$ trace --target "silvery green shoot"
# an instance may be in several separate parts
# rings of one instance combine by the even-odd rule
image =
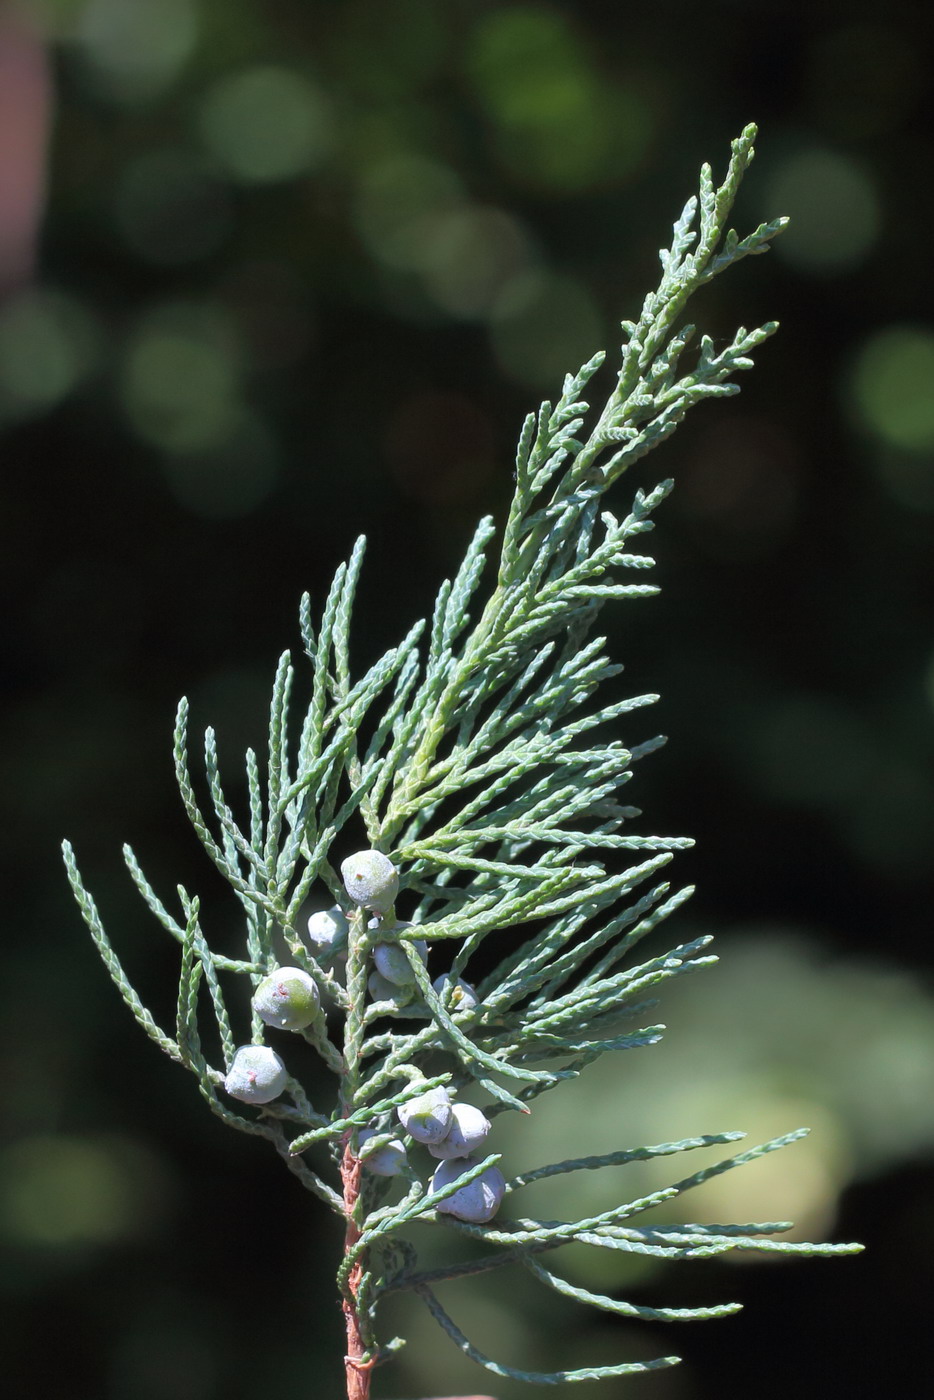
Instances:
[[[620,1376],[675,1364],[676,1356],[556,1373],[521,1372],[483,1354],[462,1332],[437,1296],[446,1279],[519,1265],[535,1284],[619,1316],[676,1322],[723,1316],[739,1307],[648,1308],[581,1290],[553,1271],[551,1253],[565,1242],[686,1260],[740,1250],[829,1255],[857,1248],[771,1240],[784,1224],[676,1227],[647,1223],[653,1206],[803,1136],[801,1129],[682,1177],[669,1187],[584,1220],[544,1221],[526,1215],[521,1191],[531,1181],[734,1142],[742,1133],[724,1132],[536,1166],[500,1161],[495,1120],[503,1112],[529,1113],[537,1098],[603,1054],[651,1045],[664,1029],[639,1019],[666,980],[711,964],[706,938],[642,955],[639,945],[691,894],[668,884],[664,870],[689,839],[637,832],[638,809],[620,802],[619,790],[663,739],[629,743],[630,713],[655,701],[651,693],[601,704],[600,687],[621,671],[593,631],[603,604],[644,599],[658,590],[643,578],[654,561],[639,550],[670,480],[606,510],[602,500],[629,468],[672,433],[692,405],[738,392],[731,379],[775,328],[742,329],[719,350],[706,335],[685,365],[695,329],[680,320],[690,294],[744,256],[764,252],[785,221],[775,220],[740,240],[726,223],[756,135],[750,126],[736,142],[722,187],[705,167],[661,257],[662,278],[635,321],[623,323],[622,364],[599,414],[584,398],[605,357],[599,353],[566,381],[559,399],[526,418],[516,455],[514,499],[491,567],[494,521],[482,519],[458,573],[440,588],[430,625],[419,622],[361,677],[351,670],[350,619],[365,542],[339,567],[317,623],[307,595],[302,604],[304,715],[299,736],[291,725],[294,665],[282,656],[272,691],[267,758],[246,752],[249,810],[243,819],[224,798],[213,729],[204,736],[208,807],[197,797],[188,762],[187,701],[179,706],[175,740],[177,780],[187,814],[203,846],[243,906],[244,947],[238,958],[212,951],[202,927],[199,899],[180,886],[174,909],[151,887],[132,849],[124,848],[130,875],[156,919],[182,949],[176,1025],[163,1031],[127,980],[65,843],[67,871],[86,922],[119,992],[149,1037],[194,1076],[210,1110],[231,1127],[268,1140],[312,1195],[344,1219],[347,1236],[336,1280],[347,1326],[348,1400],[367,1400],[374,1369],[403,1344],[379,1334],[379,1304],[389,1292],[409,1289],[465,1354],[495,1374],[542,1384]],[[330,1100],[314,1103],[289,1069],[296,1036],[317,1050],[334,1081]],[[407,1228],[417,1220],[449,1233],[451,1266],[421,1271]],[[198,1032],[205,1008],[217,1026],[209,1045]],[[483,1247],[464,1260],[461,1236]]]

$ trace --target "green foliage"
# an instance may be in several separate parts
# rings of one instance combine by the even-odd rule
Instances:
[[[69,878],[95,942],[121,994],[152,1039],[193,1073],[212,1112],[242,1131],[268,1138],[307,1187],[355,1226],[337,1279],[346,1304],[359,1314],[363,1367],[394,1350],[377,1343],[374,1316],[385,1293],[412,1289],[462,1350],[496,1374],[546,1384],[614,1376],[673,1364],[677,1358],[549,1374],[518,1372],[488,1359],[465,1338],[433,1294],[440,1281],[516,1263],[557,1293],[621,1316],[677,1321],[726,1315],[738,1305],[690,1309],[644,1308],[577,1288],[546,1267],[544,1256],[568,1242],[665,1258],[696,1259],[739,1249],[833,1255],[855,1246],[788,1244],[770,1239],[785,1223],[665,1227],[639,1222],[656,1205],[802,1136],[793,1132],[593,1217],[567,1222],[523,1217],[471,1225],[436,1208],[500,1162],[496,1151],[469,1161],[465,1174],[435,1191],[406,1163],[399,1187],[364,1171],[360,1193],[347,1192],[346,1171],[357,1162],[357,1130],[368,1130],[367,1155],[402,1137],[396,1109],[433,1088],[483,1093],[489,1115],[520,1109],[603,1054],[655,1043],[664,1027],[626,1023],[651,1008],[662,983],[715,962],[700,938],[638,963],[629,955],[692,891],[671,887],[661,873],[688,838],[635,834],[636,809],[617,800],[634,764],[664,742],[660,737],[628,747],[616,736],[619,720],[658,698],[593,699],[621,671],[592,632],[606,601],[649,597],[658,589],[639,580],[654,561],[634,550],[673,483],[637,492],[622,519],[601,508],[603,495],[629,467],[671,434],[692,404],[738,392],[733,378],[775,326],[740,331],[719,351],[706,335],[688,367],[682,363],[695,331],[680,320],[690,295],[737,260],[764,251],[785,222],[778,219],[740,240],[726,222],[752,151],[752,126],[735,142],[725,181],[716,188],[706,167],[661,256],[662,278],[635,322],[623,322],[622,364],[602,411],[593,416],[585,396],[604,359],[597,354],[524,424],[516,458],[516,486],[491,590],[473,617],[496,528],[482,520],[456,577],[441,586],[429,628],[420,623],[357,679],[350,668],[350,623],[365,541],[337,571],[317,626],[306,596],[300,624],[309,673],[301,728],[292,721],[293,664],[283,655],[273,685],[265,772],[252,750],[245,755],[249,810],[242,821],[224,796],[213,730],[203,743],[209,807],[198,798],[188,765],[188,703],[180,704],[175,736],[176,772],[185,810],[205,850],[240,902],[246,929],[242,958],[212,952],[202,927],[199,900],[179,886],[177,916],[155,894],[131,849],[124,850],[131,877],[156,919],[181,947],[176,1036],[162,1032],[126,979],[66,843]],[[282,1098],[260,1107],[231,1102],[223,1088],[256,986],[284,962],[312,975],[326,1008],[297,1030],[335,1077],[333,1102],[315,1106],[294,1077]],[[379,905],[377,918],[348,899],[334,856],[360,847],[361,835],[397,867],[406,926]],[[549,1164],[512,1177],[504,1187],[509,1197],[537,1179],[731,1143],[742,1134],[721,1133]],[[404,1229],[415,1221],[442,1227],[486,1247],[484,1254],[423,1272]],[[342,905],[350,920],[345,970],[338,955],[314,955],[300,930],[309,903]],[[388,939],[408,960],[412,976],[372,982],[372,948]],[[199,1029],[208,1007],[217,1026],[213,1049],[205,1050]],[[485,968],[475,999],[453,989]],[[248,1036],[263,1045],[269,1027],[254,1013]],[[344,1197],[327,1180],[343,1153]],[[416,940],[428,943],[430,971]]]

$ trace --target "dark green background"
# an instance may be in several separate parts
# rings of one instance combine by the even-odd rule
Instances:
[[[318,600],[359,532],[371,541],[356,615],[358,665],[402,635],[458,561],[476,517],[507,505],[513,444],[523,415],[636,311],[702,159],[722,173],[729,141],[752,118],[760,124],[759,155],[736,212],[740,231],[783,212],[796,216],[795,242],[733,271],[700,299],[694,315],[716,337],[775,316],[783,323],[735,400],[706,406],[640,472],[639,484],[677,477],[654,542],[663,597],[606,616],[632,688],[664,697],[651,719],[672,741],[637,777],[647,827],[698,837],[680,872],[701,889],[680,929],[718,931],[726,958],[794,936],[829,988],[863,976],[863,999],[826,1008],[804,982],[775,1030],[769,979],[736,984],[736,1015],[753,1021],[751,1058],[784,1063],[806,1042],[840,1063],[879,1038],[875,1087],[825,1106],[850,1139],[834,1236],[868,1243],[861,1261],[676,1271],[635,1282],[629,1295],[646,1304],[743,1298],[742,1317],[680,1331],[596,1323],[600,1360],[682,1351],[681,1373],[595,1387],[594,1395],[699,1400],[721,1394],[912,1394],[932,1285],[930,949],[934,639],[931,227],[931,15],[920,5],[530,4],[205,0],[199,4],[71,3],[43,7],[56,88],[46,207],[34,284],[8,286],[0,310],[6,756],[2,1087],[10,1139],[2,1163],[3,1305],[11,1394],[62,1400],[236,1400],[254,1394],[337,1396],[341,1339],[330,1287],[338,1234],[259,1145],[235,1139],[204,1113],[193,1087],[146,1043],[108,985],[67,893],[56,848],[68,834],[130,970],[162,1017],[170,1015],[174,955],[134,902],[118,850],[129,839],[162,887],[215,888],[171,785],[169,733],[180,693],[221,733],[222,757],[260,740],[275,657],[297,639],[296,603],[305,588]],[[505,1361],[562,1365],[581,1319],[511,1281],[486,1296],[515,1315],[531,1355],[497,1343]],[[418,1333],[425,1371],[386,1371],[378,1395],[475,1385],[443,1334]],[[268,129],[237,101],[241,74],[270,64],[287,88]],[[691,1016],[713,1043],[734,1014],[727,999],[703,1029],[707,979],[688,983]],[[423,238],[429,271],[401,267]]]

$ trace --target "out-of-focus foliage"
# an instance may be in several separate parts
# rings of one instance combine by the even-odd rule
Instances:
[[[38,1396],[202,1400],[246,1396],[267,1376],[242,1320],[277,1330],[277,1381],[285,1394],[338,1389],[310,1352],[304,1317],[316,1291],[318,1241],[290,1225],[272,1253],[247,1246],[268,1198],[284,1220],[303,1204],[250,1149],[226,1143],[119,1014],[83,940],[56,864],[58,838],[74,831],[132,969],[171,999],[171,965],[142,937],[129,888],[111,880],[122,835],[183,880],[190,857],[170,785],[166,717],[185,688],[234,749],[260,739],[268,671],[305,587],[318,594],[359,530],[372,542],[359,613],[373,620],[364,663],[422,611],[477,515],[508,500],[511,453],[520,419],[569,365],[616,339],[615,319],[634,314],[676,191],[751,117],[762,133],[739,222],[790,214],[794,223],[772,257],[707,295],[715,328],[777,316],[783,324],[739,402],[705,408],[657,470],[676,477],[660,599],[610,643],[640,687],[660,690],[670,745],[654,776],[653,822],[701,837],[690,863],[703,931],[722,930],[723,965],[659,1012],[671,1024],[672,1077],[651,1094],[656,1121],[684,1112],[663,1093],[691,1067],[706,1122],[719,1094],[724,1126],[776,1133],[814,1106],[815,1135],[786,1158],[791,1215],[810,1191],[817,1214],[872,1246],[836,1316],[822,1276],[763,1269],[744,1319],[693,1339],[691,1372],[640,1383],[647,1400],[753,1387],[758,1394],[895,1391],[913,1382],[906,1336],[921,1335],[931,1256],[919,1237],[928,1106],[932,784],[932,301],[928,260],[932,15],[913,3],[746,10],[725,0],[710,7],[412,0],[40,0],[0,9],[0,405],[7,686],[4,1113],[11,1135],[0,1172],[9,1376]],[[548,1366],[552,1316],[526,1314],[515,1287],[508,1321],[492,1291],[467,1326],[493,1346]],[[759,1374],[756,1298],[781,1291],[789,1327]],[[30,238],[31,192],[46,121],[53,125],[40,239]],[[813,954],[792,943],[745,945],[748,924],[811,932]],[[719,1044],[742,1045],[749,1084],[722,1083]],[[580,1333],[582,1355],[618,1355],[624,1338]],[[749,1021],[733,1024],[725,1009],[748,978]],[[875,1329],[852,1327],[869,1296],[883,1308]],[[338,1356],[340,1321],[322,1301],[323,1329]],[[51,62],[53,106],[42,96],[41,53]],[[768,1121],[739,1112],[752,1094]],[[594,1082],[595,1114],[611,1090]]]

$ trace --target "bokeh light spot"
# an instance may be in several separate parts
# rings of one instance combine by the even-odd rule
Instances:
[[[93,370],[97,356],[98,336],[94,322],[82,303],[76,299],[54,290],[40,288],[27,290],[5,301],[0,308],[0,418],[24,417],[44,412],[66,397]]]
[[[303,75],[283,66],[265,65],[246,69],[221,79],[207,95],[201,113],[200,132],[207,147],[232,178],[249,185],[287,180],[317,168],[330,153],[334,143],[334,124],[330,103],[319,87]]]
[[[552,388],[559,389],[567,372],[574,370],[592,356],[604,340],[601,319],[590,293],[579,281],[571,277],[532,270],[514,278],[499,297],[492,311],[490,329],[493,350],[500,367],[515,381],[535,390]]]
[[[877,435],[896,448],[915,453],[934,453],[934,330],[928,327],[892,326],[877,333],[866,342],[858,354],[850,384],[853,405],[862,421]]]
[[[89,0],[82,10],[74,36],[92,85],[100,94],[124,103],[137,103],[159,96],[178,76],[194,50],[198,35],[198,12],[193,0]]]
[[[184,264],[208,255],[218,248],[231,229],[232,219],[230,200],[226,187],[214,177],[204,160],[177,146],[147,152],[130,161],[120,173],[114,193],[114,212],[117,225],[130,248],[147,261],[164,265]]]
[[[879,200],[873,179],[869,172],[850,157],[825,149],[813,148],[791,156],[778,166],[768,185],[768,202],[777,212],[790,217],[791,222],[775,245],[780,256],[800,270],[815,274],[829,274],[845,272],[858,265],[871,251],[879,234],[881,219]]]
[[[235,430],[240,410],[236,350],[222,317],[212,314],[211,309],[168,305],[160,308],[144,319],[130,344],[123,367],[122,392],[125,410],[137,435],[168,452],[196,452],[209,450],[227,440]]]
[[[531,254],[528,240],[516,219],[499,209],[468,206],[430,218],[422,275],[427,292],[436,304],[453,315],[469,319],[488,315],[504,285],[529,263]]]
[[[842,1115],[813,1098],[785,1096],[772,1073],[747,1077],[726,1075],[705,1094],[692,1085],[691,1104],[678,1105],[677,1094],[672,1094],[674,1112],[687,1113],[706,1103],[707,1121],[741,1123],[750,1144],[769,1140],[778,1122],[793,1130],[804,1125],[812,1132],[807,1144],[790,1145],[785,1151],[769,1154],[733,1173],[715,1176],[691,1192],[691,1217],[706,1220],[756,1220],[780,1218],[792,1222],[792,1228],[781,1235],[782,1240],[825,1239],[832,1233],[841,1193],[852,1174],[852,1154]],[[683,1204],[664,1205],[660,1213],[672,1220],[683,1219]],[[752,1262],[749,1254],[726,1256],[731,1264]]]
[[[406,155],[378,161],[362,174],[356,194],[354,218],[358,233],[375,257],[391,267],[403,270],[419,270],[431,256],[430,238],[433,218],[460,205],[464,198],[461,183],[453,171],[443,164],[413,155]]]
[[[517,177],[560,190],[583,189],[606,177],[620,178],[631,172],[645,153],[654,123],[647,104],[636,91],[622,83],[609,84],[595,68],[568,17],[544,6],[522,5],[497,10],[483,17],[472,32],[466,64],[475,92],[490,121],[498,156]]]
[[[111,1243],[146,1231],[163,1209],[166,1183],[156,1160],[141,1145],[119,1138],[94,1140],[51,1134],[25,1138],[7,1147],[0,1158],[0,1220],[6,1237],[28,1245],[63,1248]]]
[[[473,32],[470,50],[470,73],[478,93],[493,109],[503,113],[520,113],[530,107],[543,105],[543,91],[560,91],[568,73],[587,68],[587,58],[578,35],[566,16],[548,6],[531,4],[501,6],[481,18]]]
[[[520,1124],[512,1114],[497,1121],[497,1149],[523,1168],[563,1158],[570,1142],[584,1142],[592,1154],[724,1129],[744,1129],[749,1135],[734,1151],[802,1126],[814,1129],[810,1138],[717,1179],[720,1185],[662,1207],[666,1219],[795,1219],[801,1234],[819,1236],[831,1226],[842,1190],[850,1180],[929,1154],[934,1140],[934,1020],[931,995],[922,982],[892,964],[829,956],[821,943],[805,941],[780,925],[721,930],[730,952],[701,988],[692,976],[666,985],[661,1007],[646,1016],[678,1027],[640,1062],[638,1074],[622,1075],[612,1056],[602,1057],[571,1086],[560,1086],[540,1100],[533,1116]],[[629,1163],[625,1169],[628,1192],[634,1199],[732,1154],[727,1146],[692,1152],[688,1158]],[[557,1178],[538,1181],[514,1197],[516,1214],[566,1218],[567,1186]],[[619,1201],[619,1178],[610,1172],[581,1172],[575,1182],[575,1211],[583,1215],[609,1209]],[[572,1255],[574,1276],[594,1287],[625,1278],[628,1262],[604,1250]]]

